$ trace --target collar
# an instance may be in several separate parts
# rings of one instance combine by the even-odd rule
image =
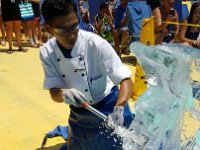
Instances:
[[[58,46],[60,50],[66,59],[67,58],[72,58],[71,53],[71,49],[67,49],[64,47],[56,40]]]
[[[84,55],[86,49],[85,48],[85,43],[87,43],[87,39],[85,39],[83,33],[85,32],[83,31],[80,29],[79,28],[78,36],[77,40],[71,52],[71,56],[74,57],[81,56],[79,55]]]

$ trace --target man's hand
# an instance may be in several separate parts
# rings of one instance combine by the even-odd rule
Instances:
[[[112,128],[115,128],[117,126],[123,126],[124,120],[124,115],[123,117],[124,111],[124,107],[122,106],[115,106],[113,111],[112,113],[108,115],[108,126]]]
[[[72,88],[73,89],[64,89],[62,95],[64,102],[70,105],[77,106],[75,107],[80,107],[81,102],[85,101],[85,97],[81,92],[77,90]]]

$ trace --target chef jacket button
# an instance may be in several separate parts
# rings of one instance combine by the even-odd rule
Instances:
[[[87,90],[89,89],[85,89],[85,92],[89,91]]]
[[[81,75],[84,76],[84,74]]]
[[[57,60],[58,61],[60,61],[59,57]]]
[[[62,75],[62,77],[65,77],[65,75]]]
[[[82,61],[82,57],[80,57],[79,60]]]
[[[91,99],[90,103],[92,104],[93,102]]]

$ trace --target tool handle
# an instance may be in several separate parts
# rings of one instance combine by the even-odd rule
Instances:
[[[102,113],[93,107],[89,105],[87,106],[89,107],[85,108],[97,116],[105,121],[106,119],[107,121],[107,116]]]
[[[107,120],[107,116],[102,113],[90,105],[85,101],[80,103],[81,107],[85,108],[86,109],[91,112],[98,117],[104,120]]]

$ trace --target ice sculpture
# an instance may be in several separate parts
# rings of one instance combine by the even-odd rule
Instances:
[[[181,146],[181,133],[182,127],[183,115],[186,110],[187,103],[189,98],[191,98],[191,94],[190,69],[193,57],[200,57],[200,54],[191,48],[169,44],[160,46],[152,47],[146,46],[138,42],[131,43],[131,50],[136,56],[140,64],[145,71],[148,83],[148,89],[137,101],[135,105],[135,118],[130,127],[126,132],[125,136],[123,136],[123,149],[126,150],[187,150]]]

